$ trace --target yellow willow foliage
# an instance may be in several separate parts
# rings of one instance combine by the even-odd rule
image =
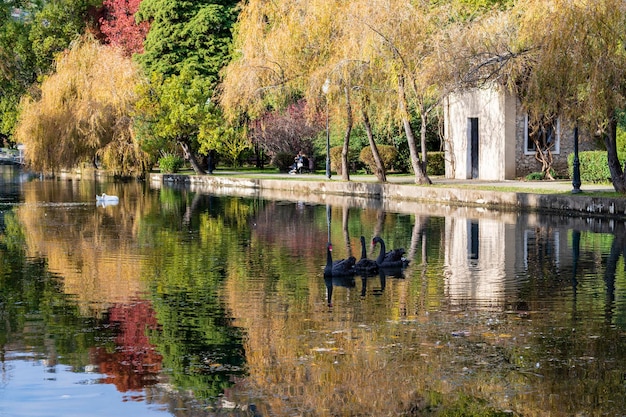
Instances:
[[[220,101],[227,115],[233,116],[240,112],[246,112],[254,116],[262,112],[268,103],[279,107],[285,98],[301,93],[308,87],[310,75],[316,68],[325,64],[333,54],[332,49],[341,44],[341,32],[345,26],[341,21],[343,17],[344,2],[336,0],[283,0],[272,2],[252,0],[243,9],[236,27],[234,42],[235,57],[224,73],[224,82],[221,87]],[[319,96],[324,79],[322,79],[317,90]]]
[[[548,114],[562,113],[585,122],[593,129],[602,127],[610,113],[624,104],[626,89],[626,53],[625,49],[626,3],[622,0],[527,0],[518,2],[514,11],[519,29],[519,43],[534,51],[529,65],[533,69],[523,76],[520,89],[524,104],[529,108]]]
[[[254,117],[270,106],[280,107],[281,103],[295,94],[306,97],[310,109],[319,109],[328,101],[335,123],[345,118],[345,87],[351,92],[353,111],[358,115],[359,105],[372,106],[370,114],[380,119],[399,120],[397,97],[398,79],[401,75],[405,78],[410,99],[422,102],[438,97],[440,85],[449,79],[451,71],[441,65],[441,35],[448,21],[445,6],[432,6],[431,1],[384,0],[322,1],[280,0],[274,1],[250,0],[242,10],[235,32],[234,49],[237,55],[225,70],[220,99],[226,113],[232,117],[243,111]],[[323,94],[323,87],[329,79],[329,93]]]
[[[27,98],[23,100],[22,111],[16,133],[17,140],[25,145],[27,162],[33,169],[48,172],[71,168],[100,154],[107,167],[119,173],[129,173],[146,166],[147,156],[142,153],[133,140],[130,114],[136,101],[135,86],[142,81],[140,73],[134,63],[114,48],[101,45],[92,39],[86,38],[75,43],[57,59],[56,72],[45,79],[41,86],[41,99]]]

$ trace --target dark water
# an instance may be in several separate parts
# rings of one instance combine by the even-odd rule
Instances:
[[[0,416],[203,416],[207,415],[302,416],[414,415],[419,416],[626,416],[626,288],[624,219],[601,220],[487,211],[431,205],[407,204],[386,212],[364,201],[328,198],[329,205],[292,200],[288,194],[276,200],[206,194],[196,190],[137,183],[107,183],[29,179],[7,168],[0,177]],[[368,244],[375,234],[384,237],[388,248],[404,247],[411,262],[406,269],[382,275],[323,280],[327,239],[332,240],[334,260],[360,254],[360,235],[366,236],[368,256],[373,259],[379,252]],[[121,197],[118,205],[96,206],[95,195],[103,192]]]

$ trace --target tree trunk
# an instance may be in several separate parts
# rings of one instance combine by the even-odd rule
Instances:
[[[398,79],[398,87],[399,103],[402,114],[402,121],[408,143],[410,154],[412,167],[415,174],[415,183],[420,184],[432,184],[432,181],[428,177],[419,158],[414,134],[410,122],[408,113],[404,81],[404,78],[401,74]]]
[[[375,172],[374,173],[378,180],[378,181],[383,183],[387,181],[386,176],[384,165],[377,148],[376,144],[374,140],[371,126],[368,115],[365,109],[362,109],[362,116],[370,147],[372,151],[373,156],[376,166]]]
[[[620,164],[619,158],[618,158],[616,142],[617,120],[613,113],[610,118],[607,131],[604,137],[605,145],[607,149],[607,156],[609,168],[613,185],[616,191],[620,193],[626,194],[626,180],[624,170]]]
[[[421,127],[420,138],[421,151],[422,161],[421,159],[422,165],[422,171],[425,175],[427,171],[427,150],[426,141],[427,119],[428,115],[423,106],[420,110]]]
[[[349,173],[348,156],[350,136],[353,125],[353,121],[351,103],[350,99],[349,88],[344,86],[344,91],[346,98],[346,113],[347,111],[346,119],[346,129],[344,137],[344,141],[342,151],[342,180],[348,181],[350,180]]]
[[[256,162],[255,164],[256,168],[261,169],[265,168],[264,167],[264,155],[263,151],[259,146],[257,142],[254,146]]]
[[[200,167],[195,157],[188,144],[185,140],[179,139],[178,142],[183,150],[184,158],[189,161],[194,171],[197,175],[201,175],[206,174]]]

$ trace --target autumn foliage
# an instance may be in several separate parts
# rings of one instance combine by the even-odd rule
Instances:
[[[107,168],[116,173],[141,173],[147,169],[148,159],[135,142],[131,116],[137,97],[134,91],[136,85],[142,82],[141,74],[131,60],[120,53],[114,48],[102,45],[91,38],[86,38],[76,43],[57,60],[56,73],[47,77],[42,84],[39,97],[28,97],[23,100],[21,117],[16,132],[17,140],[26,146],[26,160],[30,167],[40,172],[53,173],[65,168],[69,169],[97,159]]]
[[[106,41],[110,44],[121,48],[129,57],[133,54],[143,52],[143,44],[149,29],[149,22],[145,21],[138,23],[135,20],[135,14],[139,7],[141,0],[104,0],[103,5],[105,17],[100,19],[100,30],[106,37]]]
[[[117,304],[110,308],[109,323],[119,331],[115,341],[116,349],[112,351],[99,347],[92,352],[93,359],[99,366],[101,372],[108,376],[103,380],[108,383],[113,383],[120,392],[135,391],[141,391],[145,386],[154,385],[157,381],[157,375],[161,368],[162,357],[150,342],[147,335],[148,331],[157,329],[158,325],[155,312],[148,301],[139,300],[131,304]]]
[[[266,114],[262,117],[256,120],[252,127],[251,131],[252,137],[254,142],[262,147],[269,155],[274,156],[280,153],[292,153],[294,157],[300,150],[308,155],[313,155],[313,138],[323,129],[323,125],[320,120],[310,120],[306,114],[306,103],[302,100],[291,105],[284,111],[278,111]]]

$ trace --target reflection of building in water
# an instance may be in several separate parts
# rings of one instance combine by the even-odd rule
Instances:
[[[572,251],[566,240],[568,235],[553,227],[529,224],[527,220],[516,219],[513,223],[502,219],[486,218],[472,219],[453,217],[447,217],[445,228],[445,260],[446,294],[451,305],[468,306],[490,309],[500,309],[507,308],[507,303],[517,300],[520,284],[517,277],[523,277],[527,274],[516,274],[516,271],[528,271],[536,268],[557,270],[563,257],[571,259],[565,251]]]
[[[504,301],[505,289],[505,265],[507,261],[507,247],[504,243],[509,239],[514,238],[514,229],[502,222],[491,219],[483,219],[473,220],[462,218],[447,217],[445,227],[446,250],[445,257],[446,292],[450,302],[455,305],[465,305],[469,303],[474,303],[481,307],[500,307]]]

